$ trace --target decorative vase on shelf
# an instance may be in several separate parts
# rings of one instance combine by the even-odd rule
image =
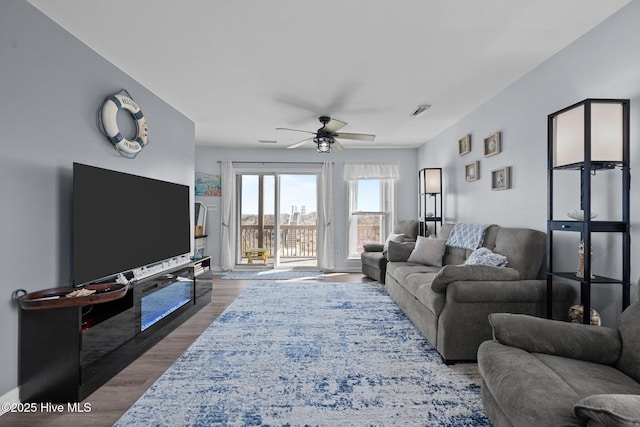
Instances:
[[[584,220],[584,210],[574,210],[567,213],[567,216],[573,220],[582,221]],[[596,212],[591,212],[590,219],[595,219],[598,215]]]
[[[581,278],[584,277],[584,272],[585,268],[584,263],[584,241],[580,241],[578,249],[579,256],[578,267],[576,272],[576,276]],[[591,275],[592,279],[596,276]],[[593,254],[593,252],[591,249],[591,254]]]

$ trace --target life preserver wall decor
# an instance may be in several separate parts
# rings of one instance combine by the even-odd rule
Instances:
[[[126,90],[121,91],[106,98],[102,106],[98,111],[97,119],[99,129],[109,140],[120,154],[128,158],[135,158],[142,148],[148,144],[148,134],[147,121],[138,105],[134,101]],[[134,139],[129,140],[123,137],[118,128],[117,119],[117,114],[120,109],[124,109],[130,113],[136,124],[136,135]]]

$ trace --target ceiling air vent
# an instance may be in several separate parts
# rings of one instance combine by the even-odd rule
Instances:
[[[409,115],[413,118],[417,117],[432,107],[428,104],[421,104],[423,105],[418,105],[418,107]]]

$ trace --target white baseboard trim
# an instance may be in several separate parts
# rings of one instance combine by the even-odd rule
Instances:
[[[17,387],[0,396],[0,403],[2,403],[0,411],[0,416],[7,412],[9,408],[8,408],[6,404],[18,403],[20,402],[19,397],[19,387]]]

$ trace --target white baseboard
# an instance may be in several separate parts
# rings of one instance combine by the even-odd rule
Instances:
[[[0,396],[0,402],[4,405],[0,405],[2,409],[0,409],[0,416],[8,411],[7,404],[18,403],[20,402],[19,397],[19,387],[17,387]]]

